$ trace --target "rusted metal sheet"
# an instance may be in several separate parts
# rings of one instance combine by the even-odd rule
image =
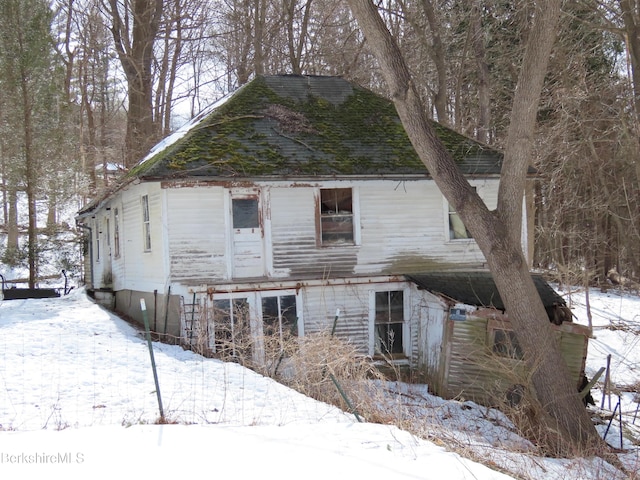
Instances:
[[[462,397],[486,404],[493,404],[505,400],[508,389],[514,385],[525,383],[526,369],[524,362],[520,359],[504,357],[495,353],[492,348],[492,330],[512,328],[506,316],[492,309],[483,309],[474,312],[473,316],[464,321],[447,320],[449,333],[446,339],[444,374],[443,388],[439,393],[447,398]],[[584,369],[588,337],[584,328],[564,324],[560,326],[551,326],[558,338],[561,352],[566,361],[571,375],[577,386],[580,374]]]

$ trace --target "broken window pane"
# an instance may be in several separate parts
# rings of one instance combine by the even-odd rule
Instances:
[[[239,229],[244,228],[259,228],[259,221],[258,198],[248,198],[246,199],[232,199],[233,221],[233,228]]]
[[[353,226],[352,188],[341,188],[339,189],[320,189],[321,242],[324,244],[354,243]]]

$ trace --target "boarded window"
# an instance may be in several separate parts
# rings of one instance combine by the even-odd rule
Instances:
[[[298,330],[296,304],[296,299],[295,295],[284,295],[282,296],[271,296],[262,298],[262,309],[263,327],[264,335],[276,343],[280,350],[284,349],[287,340],[298,335]]]
[[[258,198],[243,198],[239,199],[232,199],[233,228],[238,229],[248,229],[259,228],[259,219]]]
[[[492,350],[496,354],[500,356],[517,359],[523,359],[523,353],[516,336],[514,332],[510,330],[497,329],[494,330]]]
[[[232,299],[222,299],[214,300],[213,305],[214,309],[213,314],[213,326],[214,332],[209,332],[209,335],[214,337],[214,351],[222,357],[231,357],[244,359],[248,359],[250,354],[250,340],[251,338],[250,329],[249,306],[246,298],[236,298]]]
[[[375,334],[374,345],[375,353],[384,355],[391,354],[400,354],[404,353],[403,333],[404,323],[404,312],[403,291],[375,292],[375,315],[374,336]]]
[[[151,251],[151,240],[150,223],[150,219],[149,202],[148,195],[142,196],[143,231],[143,235],[144,251]]]
[[[320,189],[320,216],[321,242],[323,245],[346,244],[354,244],[353,222],[353,197],[351,188],[340,188],[336,189]]]

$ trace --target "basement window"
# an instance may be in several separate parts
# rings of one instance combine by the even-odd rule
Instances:
[[[283,350],[287,341],[291,338],[298,336],[298,328],[296,304],[296,295],[282,295],[278,296],[262,296],[262,313],[263,331],[266,338],[276,343],[278,349]]]
[[[375,292],[375,311],[374,334],[374,350],[375,354],[384,355],[391,355],[404,354],[404,341],[403,337],[404,323],[404,304],[403,291],[386,291],[382,292]]]
[[[322,245],[333,245],[354,244],[354,223],[353,194],[351,188],[337,188],[333,189],[320,189],[320,236]]]
[[[231,299],[224,299],[214,300],[213,305],[213,334],[214,352],[219,355],[226,358],[230,357],[244,359],[250,359],[251,345],[249,306],[247,298],[235,298]]]

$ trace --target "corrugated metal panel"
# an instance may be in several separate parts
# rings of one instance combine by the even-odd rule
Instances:
[[[369,344],[368,297],[369,299],[368,287],[364,285],[308,287],[304,289],[304,328],[305,334],[309,334],[321,332],[330,332],[335,318],[336,310],[340,308],[340,313],[336,327],[336,335],[351,342],[363,354],[368,354]]]
[[[447,358],[447,392],[442,394],[448,397],[460,397],[480,401],[489,397],[495,389],[495,373],[488,367],[488,353],[486,344],[487,330],[487,322],[484,318],[452,323],[452,333],[449,348],[449,358]]]
[[[577,386],[579,385],[581,376],[584,372],[588,341],[588,337],[584,335],[576,333],[557,331],[557,334],[560,339],[560,345],[561,351],[569,369],[571,375]]]
[[[451,332],[445,360],[446,364],[446,386],[441,395],[451,398],[458,396],[484,403],[491,404],[498,400],[504,400],[507,390],[515,384],[522,383],[525,376],[525,366],[523,361],[498,356],[492,353],[488,344],[487,319],[471,319],[464,321],[449,321]],[[581,333],[565,332],[553,327],[560,340],[561,352],[577,385],[579,375],[583,368],[588,338]]]

